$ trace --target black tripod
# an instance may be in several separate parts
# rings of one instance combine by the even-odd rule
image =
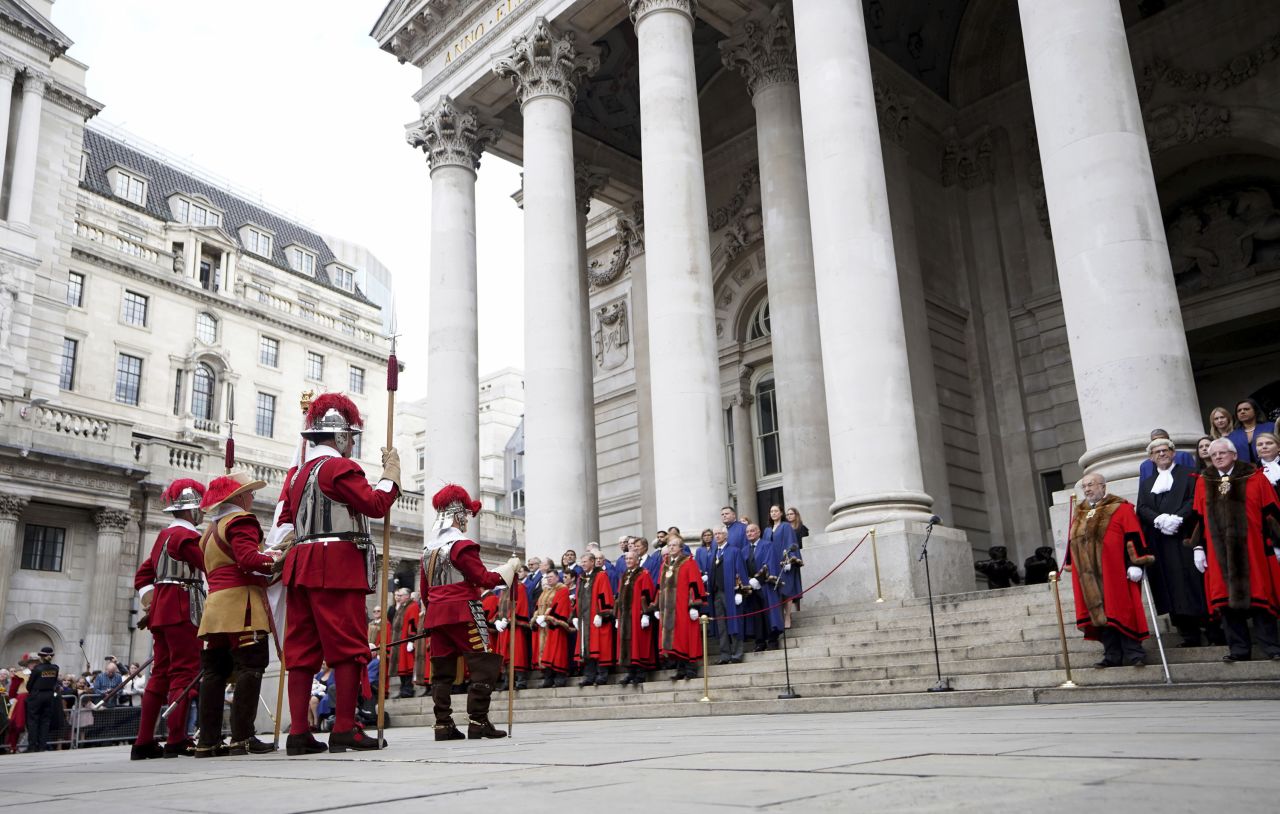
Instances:
[[[932,515],[927,526],[925,539],[922,545],[922,551],[919,559],[924,561],[926,573],[926,579],[931,625],[931,631],[938,682],[928,692],[938,692],[951,691],[952,689],[941,675],[940,660],[936,630],[936,625],[930,575],[928,553],[928,544],[934,525],[940,523],[941,519],[936,515]]]

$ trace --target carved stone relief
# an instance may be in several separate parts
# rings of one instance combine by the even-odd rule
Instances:
[[[619,215],[616,223],[617,244],[607,264],[595,259],[588,266],[588,282],[592,289],[603,287],[612,283],[621,277],[623,273],[629,270],[631,259],[644,251],[644,241],[643,202],[636,202],[633,207],[633,216]]]
[[[627,300],[625,296],[606,303],[594,310],[595,327],[593,333],[597,366],[604,371],[618,368],[627,361],[629,341],[629,323],[627,309]]]
[[[994,145],[989,135],[984,133],[966,142],[962,142],[953,135],[945,145],[942,162],[941,177],[942,184],[947,187],[958,184],[967,190],[975,189],[993,181],[995,168],[994,159]]]
[[[1204,102],[1193,102],[1165,105],[1151,109],[1145,116],[1145,126],[1149,149],[1154,154],[1177,146],[1197,143],[1213,138],[1231,135],[1231,110]]]
[[[1280,264],[1280,214],[1273,191],[1261,185],[1240,185],[1232,188],[1220,189],[1178,207],[1166,220],[1166,232],[1176,285],[1180,293],[1187,294],[1253,277]]]

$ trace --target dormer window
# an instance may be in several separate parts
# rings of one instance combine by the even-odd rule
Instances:
[[[127,171],[118,167],[114,167],[108,171],[108,177],[115,195],[120,198],[138,205],[145,205],[146,197],[146,180],[141,176],[131,171]]]
[[[179,196],[175,196],[170,202],[171,209],[176,221],[197,226],[208,226],[217,227],[221,225],[221,214],[205,203]]]
[[[288,261],[292,269],[310,276],[314,276],[316,261],[316,254],[298,245],[289,246],[288,255]]]
[[[355,288],[355,273],[349,269],[340,266],[334,265],[330,267],[332,274],[332,280],[335,286],[345,291],[353,292]]]
[[[241,240],[246,250],[258,256],[268,258],[272,258],[272,243],[273,239],[271,233],[259,228],[246,224],[241,231]]]

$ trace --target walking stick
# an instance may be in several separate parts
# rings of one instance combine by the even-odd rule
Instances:
[[[286,679],[286,665],[283,653],[283,640],[281,631],[275,629],[279,667],[276,705],[273,724],[273,746],[278,750],[282,726],[283,710]],[[299,403],[304,422],[314,396],[314,390],[306,390],[301,393]],[[301,436],[298,468],[305,462],[307,441],[306,436]],[[267,609],[274,626],[274,614],[270,606],[269,596]]]
[[[391,345],[387,366],[387,392],[386,449],[391,450],[394,445],[394,414],[395,394],[398,388],[398,361],[396,355],[396,339],[393,313]],[[384,743],[383,736],[388,665],[386,660],[388,636],[379,635],[378,656],[379,660],[378,683],[377,726],[378,747],[382,748]],[[391,508],[383,519],[383,526],[381,583],[379,601],[385,606],[387,594],[391,530]],[[386,618],[389,614],[384,614],[384,625],[388,624]]]
[[[508,725],[507,734],[510,739],[513,730],[515,685],[514,678],[516,655],[516,637],[520,635],[517,627],[518,615],[516,611],[518,604],[518,596],[514,595],[515,587],[515,576],[508,586],[508,594],[510,598],[508,620],[508,668],[507,683],[508,705]],[[523,586],[519,589],[523,591]]]
[[[1072,679],[1066,635],[1059,589],[1060,572],[1054,571],[1049,574],[1050,585],[1054,594],[1066,680],[1058,687],[1063,688],[1074,688],[1078,686]],[[1070,557],[1070,542],[1074,517],[1075,495],[1073,491],[1069,501],[1068,529],[1064,561]]]
[[[1144,572],[1142,583],[1143,590],[1151,617],[1152,627],[1155,632],[1166,684],[1172,684],[1172,681],[1159,627],[1156,610],[1149,583]]]

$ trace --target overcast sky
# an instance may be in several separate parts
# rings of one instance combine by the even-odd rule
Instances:
[[[419,86],[419,71],[378,48],[368,34],[385,4],[384,0],[224,0],[211,4],[180,0],[56,0],[52,19],[75,43],[68,54],[88,65],[88,92],[106,106],[96,119],[116,125],[262,197],[267,206],[318,229],[366,245],[394,273],[401,340],[400,357],[408,367],[401,379],[402,398],[425,396],[427,268],[429,255],[430,189],[426,156],[405,144],[404,125],[419,115],[411,95]],[[506,366],[523,367],[522,218],[510,195],[519,187],[519,168],[489,154],[483,159],[477,187],[481,374]]]

